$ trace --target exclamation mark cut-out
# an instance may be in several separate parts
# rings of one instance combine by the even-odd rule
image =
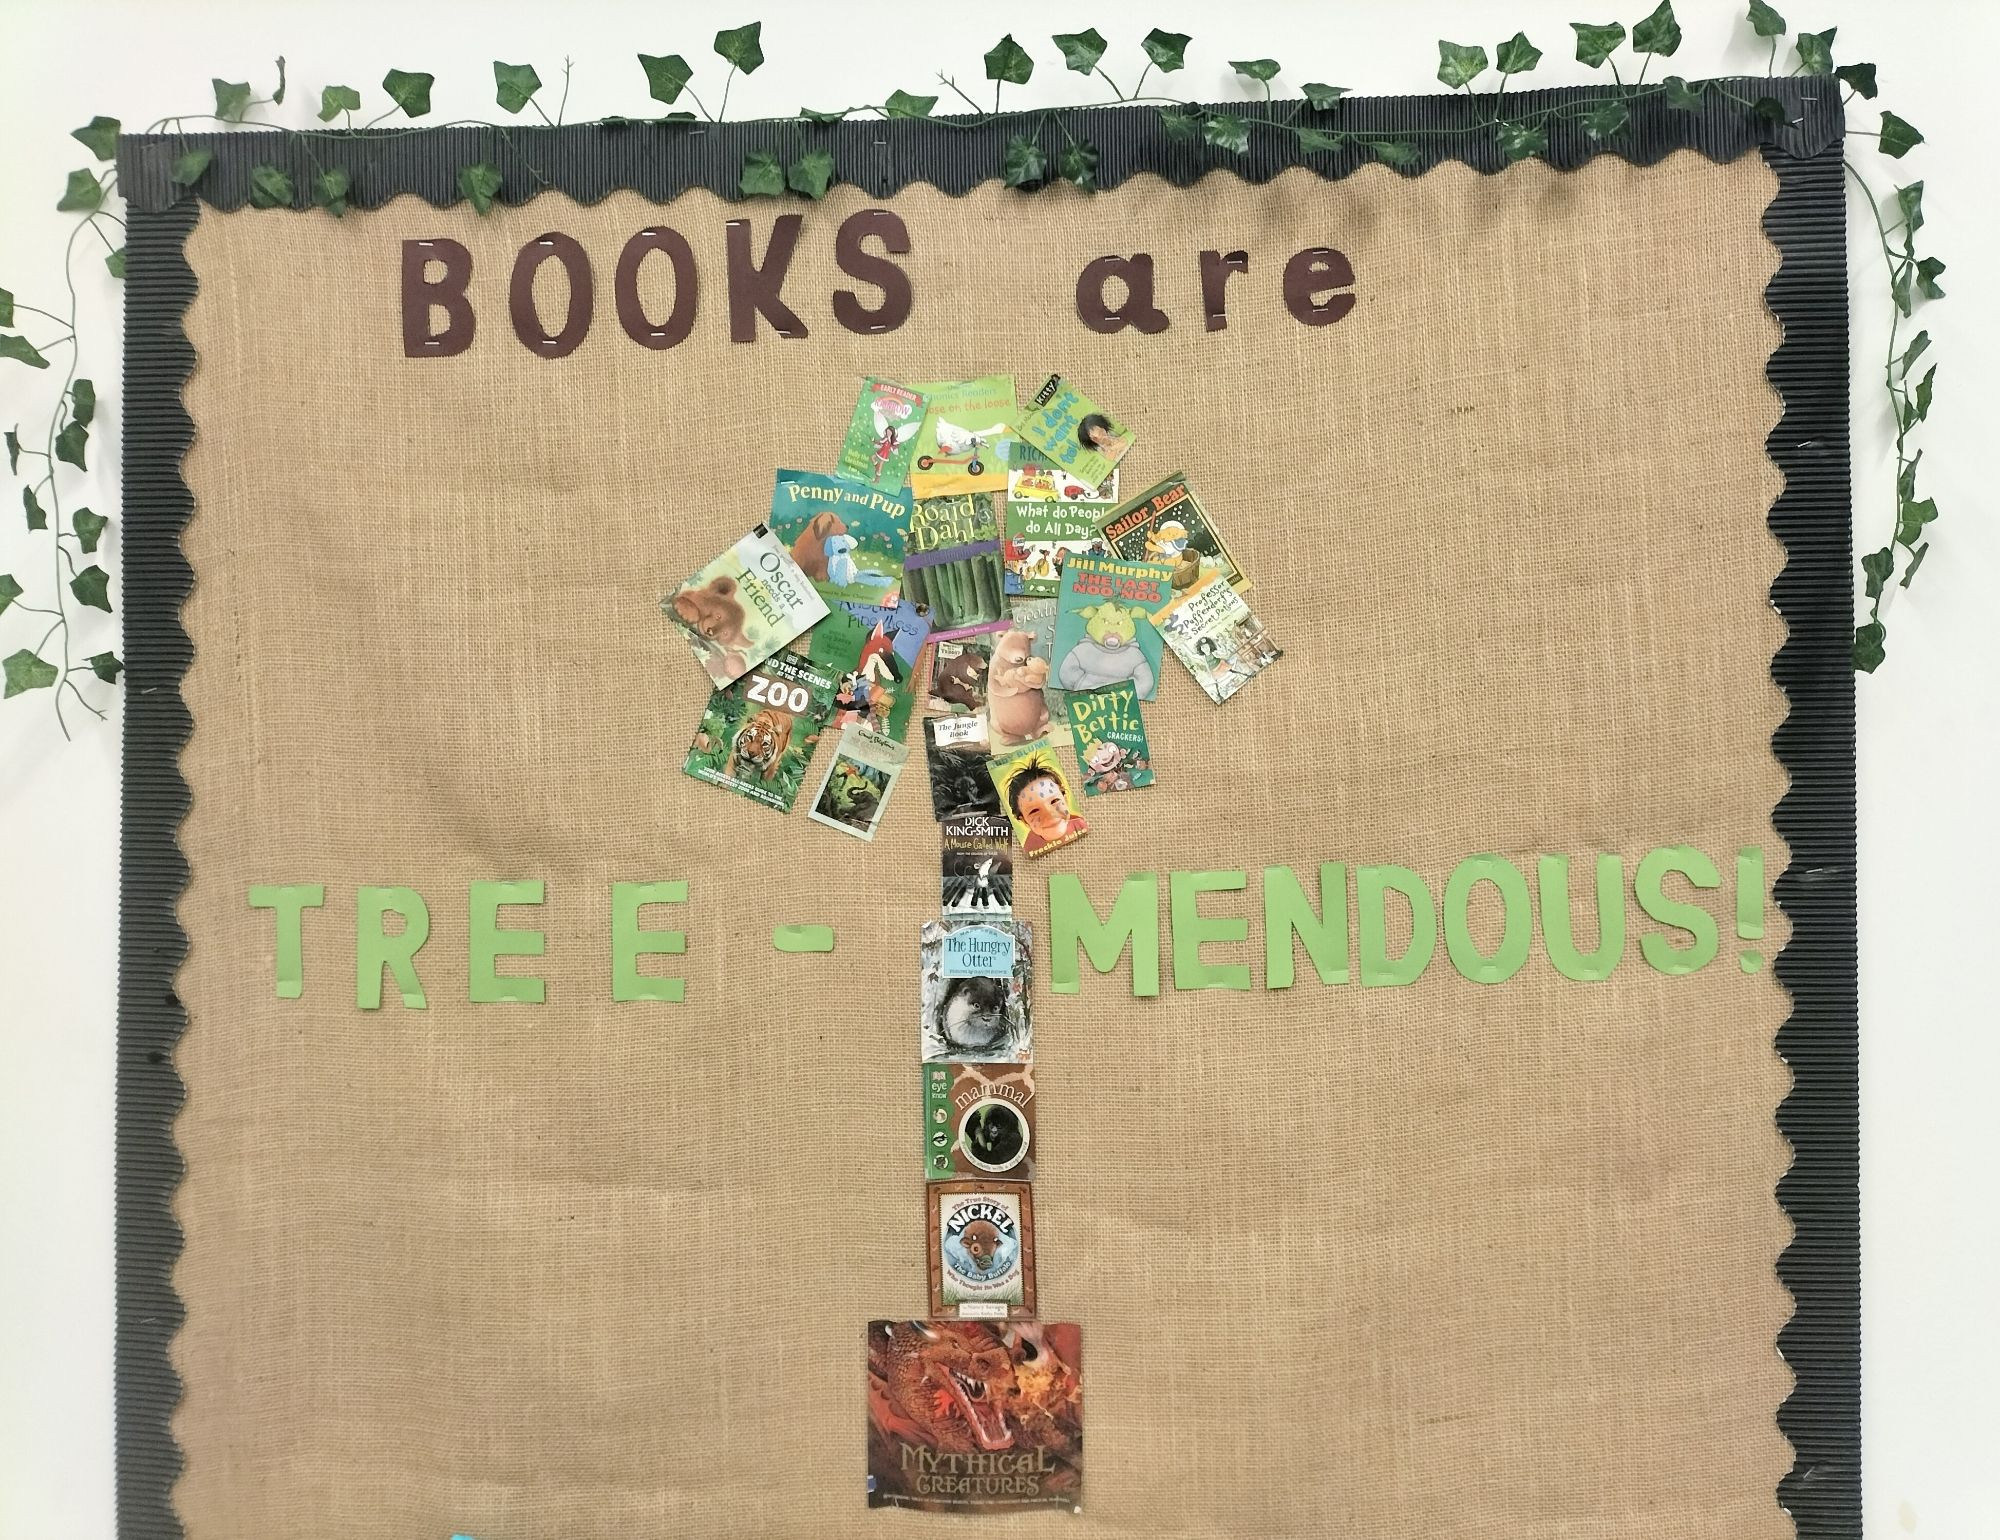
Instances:
[[[1736,933],[1742,940],[1757,940],[1763,936],[1765,888],[1761,847],[1743,847],[1738,851],[1736,873]],[[1739,966],[1746,975],[1758,972],[1764,964],[1763,954],[1753,949],[1746,949],[1739,954]]]

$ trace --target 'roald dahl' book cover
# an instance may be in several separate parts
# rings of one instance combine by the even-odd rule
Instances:
[[[1001,553],[1000,522],[994,493],[972,493],[915,500],[905,558],[904,595],[928,608],[936,641],[1005,627],[1006,619],[1005,576]]]

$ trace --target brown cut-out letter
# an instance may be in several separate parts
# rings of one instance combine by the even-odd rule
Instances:
[[[752,259],[750,225],[747,220],[730,220],[725,226],[731,339],[736,342],[756,341],[756,317],[761,312],[783,338],[804,338],[809,334],[806,324],[782,302],[782,286],[801,231],[802,216],[788,213],[775,219],[763,266],[759,267]]]
[[[851,332],[868,336],[898,329],[910,316],[913,298],[909,277],[899,265],[865,250],[862,243],[870,236],[878,238],[887,254],[907,254],[911,248],[906,225],[896,214],[880,208],[856,212],[841,223],[836,235],[836,263],[844,274],[882,289],[883,303],[872,309],[863,305],[857,295],[846,289],[834,291],[831,304],[837,321]]]
[[[1107,335],[1117,333],[1129,325],[1146,334],[1156,334],[1169,328],[1169,318],[1153,303],[1153,260],[1150,254],[1142,253],[1130,257],[1106,256],[1095,259],[1084,268],[1077,281],[1075,299],[1077,314],[1089,331]],[[1112,277],[1121,280],[1127,290],[1123,301],[1114,308],[1105,300],[1105,285]]]
[[[593,273],[587,254],[574,237],[551,231],[525,246],[517,257],[510,285],[510,312],[515,332],[524,345],[541,356],[553,359],[567,356],[581,344],[591,325],[594,303]],[[541,265],[552,258],[565,269],[571,291],[562,330],[552,336],[545,331],[535,305],[534,278]]]
[[[1357,297],[1353,293],[1335,291],[1350,289],[1356,277],[1347,258],[1337,250],[1329,248],[1307,248],[1296,253],[1287,263],[1283,279],[1284,303],[1295,319],[1309,326],[1328,326],[1346,316],[1355,306]],[[1332,297],[1320,300],[1321,293]]]
[[[1230,275],[1249,271],[1248,252],[1239,249],[1225,254],[1212,250],[1200,252],[1200,275],[1206,330],[1212,332],[1227,329],[1226,302],[1226,286]]]
[[[615,274],[614,290],[619,320],[627,335],[643,346],[658,350],[668,349],[687,338],[693,327],[698,289],[697,267],[689,243],[673,228],[653,227],[641,230],[630,239],[622,251]],[[664,325],[655,326],[646,314],[638,290],[638,275],[645,256],[656,251],[665,254],[673,270],[673,303]]]
[[[402,320],[405,355],[411,357],[443,357],[461,354],[471,345],[476,329],[475,316],[466,292],[472,272],[471,252],[458,241],[440,239],[403,241],[402,249]],[[431,331],[433,310],[444,309],[447,322],[442,332]],[[427,276],[430,263],[441,264],[443,275],[434,281]]]

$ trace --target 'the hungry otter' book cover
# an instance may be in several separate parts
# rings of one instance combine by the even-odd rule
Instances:
[[[1032,1318],[1036,1307],[1032,1191],[1028,1182],[982,1178],[927,1183],[932,1315],[968,1319]]]
[[[681,631],[714,686],[728,686],[827,615],[827,606],[783,545],[765,525],[759,524],[662,600],[661,609]]]
[[[1079,555],[1070,556],[1064,564],[1053,649],[1056,686],[1065,691],[1099,689],[1129,680],[1141,700],[1154,700],[1165,643],[1151,617],[1172,599],[1171,570],[1162,565]]]
[[[1050,1508],[1081,1511],[1083,1494],[1082,1363],[1080,1327],[1066,1322],[874,1320],[867,1326],[869,1423],[867,1492],[869,1505],[974,1513]]]
[[[920,934],[920,1057],[926,1062],[983,1061],[1025,1061],[1032,1058],[1032,1018],[1030,1006],[1032,931],[1028,922],[1006,918],[952,918],[923,922]]]
[[[795,802],[819,736],[831,709],[835,682],[828,672],[803,656],[787,651],[769,658],[734,683],[710,695],[683,766],[686,775],[724,787],[750,800],[788,813]]]

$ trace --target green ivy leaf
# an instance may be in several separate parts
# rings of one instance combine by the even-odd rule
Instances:
[[[178,185],[191,187],[197,183],[206,172],[213,159],[212,152],[205,148],[196,148],[188,151],[177,157],[170,168],[170,180]]]
[[[1495,130],[1496,140],[1506,160],[1513,162],[1545,153],[1548,145],[1546,132],[1539,126],[1517,121],[1507,121],[1497,124]]]
[[[785,178],[782,165],[777,155],[769,151],[752,151],[745,156],[739,182],[739,190],[744,197],[780,196],[785,190]]]
[[[352,86],[329,86],[319,94],[319,120],[323,123],[330,123],[344,112],[359,112],[361,108],[361,93]]]
[[[1861,568],[1867,580],[1866,597],[1872,600],[1879,598],[1885,585],[1893,571],[1893,554],[1891,548],[1886,547],[1863,556],[1861,560]]]
[[[11,359],[25,364],[32,368],[43,369],[49,367],[48,361],[23,337],[11,334],[0,334],[0,359]]]
[[[1784,17],[1763,0],[1749,0],[1748,18],[1756,35],[1761,38],[1781,37],[1787,32],[1788,27]]]
[[[1676,52],[1683,39],[1682,30],[1675,17],[1671,0],[1660,0],[1660,4],[1647,18],[1635,24],[1632,30],[1632,46],[1636,53],[1670,56]]]
[[[1698,110],[1701,106],[1707,83],[1700,80],[1691,84],[1680,76],[1667,76],[1663,82],[1665,90],[1665,101],[1670,109],[1689,111]]]
[[[336,218],[343,216],[348,208],[347,196],[351,186],[351,175],[344,168],[334,167],[320,172],[315,176],[312,186],[312,200],[315,205],[325,209]]]
[[[1048,172],[1046,155],[1037,141],[1025,135],[1014,135],[1008,142],[1003,160],[1003,180],[1007,187],[1024,188],[1036,186],[1046,179]]]
[[[86,126],[72,131],[72,137],[89,149],[99,162],[110,162],[115,158],[117,140],[121,127],[119,119],[101,116],[95,116]]]
[[[94,382],[87,378],[77,378],[70,388],[72,419],[87,426],[93,421],[96,403]]]
[[[1924,225],[1923,202],[1924,181],[1920,180],[1897,189],[1896,197],[1899,210],[1905,227],[1906,235],[1913,236]]]
[[[1933,399],[1933,390],[1937,366],[1933,365],[1920,382],[1915,393],[1915,409],[1917,422],[1926,421]]]
[[[1403,169],[1414,166],[1420,158],[1417,149],[1409,142],[1390,140],[1369,140],[1366,145],[1384,163],[1394,168]]]
[[[663,124],[692,123],[698,121],[697,116],[693,111],[678,110],[665,113],[654,121]]]
[[[0,326],[13,325],[14,321],[15,300],[11,291],[0,288]]]
[[[1899,501],[1906,501],[1914,497],[1914,492],[1918,467],[1923,456],[1923,450],[1919,449],[1914,457],[1902,467],[1897,480]]]
[[[1839,66],[1834,72],[1837,80],[1850,86],[1864,99],[1874,99],[1878,93],[1876,64],[1868,63]]]
[[[503,110],[516,115],[527,105],[542,85],[539,75],[531,64],[512,65],[495,60],[493,66],[496,88],[496,102]]]
[[[1795,46],[1804,73],[1809,76],[1824,77],[1833,75],[1834,65],[1831,49],[1838,28],[1830,28],[1820,33],[1803,33],[1798,36]]]
[[[909,94],[899,89],[890,94],[883,107],[888,118],[929,118],[938,100],[936,96],[921,96]]]
[[[79,541],[82,552],[86,554],[94,553],[98,548],[102,534],[108,525],[108,519],[87,508],[79,508],[72,514],[72,524]]]
[[[48,528],[46,513],[37,500],[32,487],[24,487],[21,492],[27,529],[33,531]]]
[[[1886,110],[1882,113],[1882,123],[1880,133],[1880,148],[1882,153],[1892,158],[1900,159],[1912,148],[1924,142],[1924,135],[1912,125],[1894,113]]]
[[[1901,505],[1896,536],[1897,543],[1912,547],[1920,537],[1923,529],[1937,518],[1938,514],[1934,499],[1926,499],[1919,501],[1906,501]]]
[[[501,190],[503,181],[500,171],[489,163],[481,162],[462,167],[458,174],[457,184],[462,194],[473,206],[477,214],[483,216],[491,210],[494,200]]]
[[[1757,99],[1752,108],[1753,116],[1761,123],[1772,128],[1782,128],[1788,124],[1789,118],[1784,104],[1776,98],[1767,95]]]
[[[1904,267],[1893,277],[1891,287],[1892,299],[1901,315],[1907,317],[1912,313],[1913,305],[1912,287],[1913,275],[1909,267]]]
[[[227,123],[242,123],[252,100],[251,86],[246,82],[230,83],[217,78],[212,78],[216,117]]]
[[[1241,155],[1249,150],[1249,126],[1243,119],[1227,114],[1214,114],[1206,117],[1202,124],[1202,137],[1209,145]]]
[[[1098,186],[1097,170],[1100,157],[1095,147],[1086,141],[1078,141],[1067,146],[1059,157],[1058,170],[1063,179],[1086,191],[1095,190]]]
[[[1199,111],[1190,112],[1177,108],[1161,108],[1160,113],[1161,124],[1170,140],[1181,141],[1194,139],[1200,134],[1203,116]]]
[[[295,189],[289,174],[279,168],[268,165],[260,165],[252,168],[249,179],[250,200],[253,206],[261,208],[290,207],[294,201]]]
[[[760,42],[761,21],[755,21],[735,28],[719,30],[714,37],[713,50],[726,61],[746,75],[753,73],[765,61]]]
[[[1622,24],[1614,22],[1605,24],[1570,23],[1577,36],[1576,60],[1592,68],[1601,67],[1608,59],[1611,53],[1625,40],[1626,32]]]
[[[18,435],[18,429],[8,429],[4,435],[4,442],[9,464],[9,474],[17,473],[21,447]]]
[[[834,176],[834,161],[831,153],[822,149],[815,149],[803,153],[788,169],[785,181],[791,190],[816,201],[824,197]]]
[[[27,649],[23,649],[7,657],[2,665],[5,681],[4,698],[9,698],[30,690],[51,687],[57,682],[58,672],[54,665],[46,662]]]
[[[1153,66],[1164,72],[1172,72],[1183,68],[1185,51],[1191,40],[1190,35],[1171,33],[1155,27],[1142,40],[1141,46]]]
[[[285,99],[287,90],[286,75],[286,59],[279,55],[275,61],[277,81],[271,100],[274,105],[282,105]]]
[[[0,613],[4,613],[5,609],[25,591],[10,574],[0,574]]]
[[[126,248],[120,247],[107,254],[105,261],[108,270],[112,278],[122,280],[126,275]]]
[[[669,106],[676,101],[691,78],[692,71],[685,58],[679,55],[651,56],[640,53],[637,57],[647,77],[650,97]]]
[[[1021,47],[1009,32],[983,56],[986,80],[1025,85],[1033,73],[1033,62],[1026,50]]]
[[[834,111],[820,111],[808,108],[800,108],[799,117],[804,120],[817,123],[831,123],[841,121],[854,109],[842,109]]]
[[[1106,40],[1092,27],[1082,32],[1052,35],[1052,40],[1062,53],[1066,68],[1074,72],[1088,74],[1096,68],[1108,45]]]
[[[1583,114],[1580,121],[1586,135],[1594,141],[1601,142],[1621,132],[1629,124],[1630,112],[1624,99],[1614,99],[1599,104]]]
[[[1300,149],[1307,152],[1334,152],[1345,148],[1348,137],[1345,133],[1327,133],[1305,126],[1298,126],[1294,130]]]
[[[108,652],[92,655],[86,659],[96,676],[108,683],[116,683],[119,675],[123,670],[123,665],[113,652]]]
[[[55,459],[73,465],[82,470],[87,470],[86,455],[89,436],[88,428],[80,422],[71,421],[57,435],[54,442]]]
[[[95,212],[103,203],[104,189],[96,174],[86,169],[69,172],[65,193],[56,206],[60,212]]]
[[[1899,586],[1905,589],[1909,587],[1926,556],[1930,547],[1928,541],[1915,550],[1900,582]]]
[[[391,68],[382,81],[383,88],[397,107],[412,119],[427,115],[431,108],[431,93],[435,78],[431,73],[412,72]]]
[[[80,603],[110,613],[112,608],[108,596],[108,574],[101,566],[93,565],[84,569],[70,580],[69,587]]]
[[[1268,82],[1280,74],[1281,66],[1277,60],[1265,58],[1261,59],[1230,61],[1231,67],[1237,74],[1259,82]]]
[[[1321,83],[1309,82],[1302,87],[1302,93],[1309,105],[1316,110],[1324,111],[1332,108],[1347,92],[1347,88],[1333,86]]]
[[[1533,45],[1523,32],[1517,31],[1512,38],[1497,45],[1495,63],[1500,74],[1509,75],[1533,71],[1542,56],[1542,51]]]
[[[1440,62],[1436,77],[1444,84],[1454,90],[1466,87],[1488,68],[1489,60],[1485,49],[1477,45],[1462,45],[1440,39],[1438,43]]]
[[[1935,280],[1946,268],[1946,264],[1937,258],[1925,258],[1918,262],[1916,269],[1916,284],[1919,292],[1927,299],[1940,299],[1946,296],[1944,292]]]
[[[1852,652],[1853,665],[1859,671],[1870,674],[1884,661],[1886,628],[1880,621],[1872,621],[1856,629]]]

